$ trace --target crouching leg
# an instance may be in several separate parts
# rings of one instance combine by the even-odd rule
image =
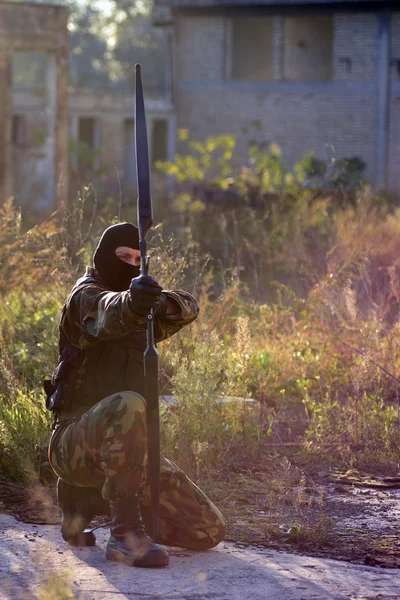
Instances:
[[[214,547],[223,540],[226,534],[226,527],[223,516],[219,510],[212,502],[185,474],[181,469],[171,461],[163,457],[161,459],[159,536],[156,541],[163,544],[199,550],[207,550]],[[146,526],[147,531],[151,532],[151,520],[150,489],[147,485],[141,497],[142,513]]]
[[[167,566],[169,560],[167,552],[151,540],[145,530],[141,518],[138,497],[146,482],[147,448],[146,408],[144,398],[132,392],[122,392],[108,397],[99,402],[78,419],[62,426],[55,432],[50,445],[50,461],[53,468],[62,480],[59,497],[63,515],[62,531],[64,539],[73,544],[88,545],[96,543],[93,534],[84,531],[93,516],[93,504],[90,499],[89,486],[102,489],[102,497],[108,502],[112,519],[111,533],[106,552],[106,558],[134,566],[149,567]]]

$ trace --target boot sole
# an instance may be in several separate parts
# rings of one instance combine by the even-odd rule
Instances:
[[[135,559],[131,557],[127,556],[122,552],[115,549],[107,548],[106,551],[106,558],[111,561],[120,562],[129,566],[139,567],[144,568],[161,568],[165,567],[169,565],[169,557],[164,555],[157,558],[155,557],[146,560],[139,558]]]
[[[70,535],[62,531],[62,537],[69,545],[79,547],[91,547],[96,545],[96,539],[94,534],[90,531],[86,532],[81,532],[76,534]]]

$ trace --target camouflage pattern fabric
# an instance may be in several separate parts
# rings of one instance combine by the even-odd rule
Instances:
[[[131,312],[129,291],[111,292],[94,268],[88,267],[85,276],[78,281],[68,297],[63,309],[60,326],[68,341],[81,351],[76,377],[69,387],[67,405],[58,415],[58,425],[52,436],[49,452],[50,463],[60,478],[75,486],[101,489],[104,499],[117,501],[138,493],[141,497],[141,508],[146,528],[151,526],[150,496],[147,481],[147,450],[146,407],[144,399],[143,352],[146,346],[146,319]],[[225,527],[222,515],[212,503],[178,467],[162,457],[161,471],[160,518],[160,541],[165,544],[197,549],[206,549],[214,546],[222,540],[225,534]],[[155,337],[157,342],[167,339],[197,318],[199,309],[195,300],[187,291],[163,291],[176,303],[177,312],[155,318]]]
[[[191,481],[177,465],[165,457],[161,457],[160,482],[160,505],[159,536],[155,541],[162,544],[198,550],[206,550],[212,548],[222,541],[226,534],[226,527],[222,514],[206,495]],[[152,527],[151,520],[150,488],[148,484],[141,495],[141,510],[146,529],[150,535]]]
[[[147,319],[136,315],[130,310],[130,290],[119,292],[109,291],[96,270],[87,266],[86,275],[77,281],[66,302],[61,321],[61,326],[69,341],[75,346],[83,350],[91,346],[96,346],[100,341],[113,340],[145,330]],[[178,290],[174,291],[162,290],[166,295],[178,304],[180,312],[165,315],[157,319],[155,323],[155,335],[157,343],[170,337],[197,318],[199,310],[198,305],[192,295],[185,291]]]
[[[59,421],[80,416],[103,398],[123,390],[132,390],[144,396],[143,353],[146,347],[146,317],[140,317],[131,312],[129,291],[113,292],[109,290],[95,269],[88,267],[85,276],[79,279],[65,303],[60,323],[60,327],[70,343],[81,351],[79,368],[67,402],[67,407],[59,415]],[[177,304],[177,312],[155,318],[155,337],[157,343],[173,335],[197,318],[199,308],[192,295],[184,291],[164,291],[165,294]]]
[[[54,470],[60,478],[75,486],[101,488],[104,499],[115,500],[139,493],[143,518],[147,531],[151,536],[151,515],[149,487],[146,476],[147,458],[146,407],[144,399],[138,394],[131,392],[120,392],[101,400],[80,417],[59,424],[53,434],[49,449],[49,460]],[[203,550],[214,547],[225,537],[225,525],[221,513],[207,497],[177,466],[166,458],[162,458],[160,478],[160,536],[156,541],[168,545]]]

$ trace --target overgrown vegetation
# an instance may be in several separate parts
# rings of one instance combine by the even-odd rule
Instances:
[[[368,187],[362,185],[355,160],[343,166],[322,165],[309,154],[290,172],[285,168],[278,148],[251,145],[249,165],[235,166],[234,139],[226,136],[191,145],[192,155],[178,157],[176,164],[163,165],[164,171],[175,176],[180,187],[163,226],[154,231],[151,271],[166,288],[184,287],[198,296],[202,317],[189,328],[160,346],[162,393],[175,399],[162,409],[163,451],[195,478],[211,482],[231,472],[250,472],[272,458],[295,455],[298,465],[310,460],[333,466],[397,471],[400,446],[398,375],[400,360],[399,297],[400,212],[386,197],[373,195]],[[63,301],[75,279],[89,262],[98,235],[112,220],[134,218],[116,202],[96,208],[96,194],[89,185],[65,215],[56,214],[34,226],[27,224],[10,201],[0,211],[0,340],[0,472],[17,480],[26,480],[38,475],[37,447],[47,444],[51,424],[44,408],[42,381],[56,364],[58,319]],[[312,535],[303,525],[290,524],[285,535]],[[301,487],[300,471],[295,484]]]

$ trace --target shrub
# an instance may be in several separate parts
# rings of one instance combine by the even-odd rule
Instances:
[[[165,288],[185,288],[197,295],[201,309],[200,319],[160,346],[162,392],[176,398],[172,406],[162,408],[163,451],[195,477],[216,477],[223,469],[263,460],[271,445],[298,443],[313,460],[322,444],[329,444],[329,455],[319,450],[319,457],[344,463],[393,466],[398,446],[398,373],[400,365],[398,310],[400,303],[400,274],[397,264],[400,214],[367,188],[347,194],[323,190],[318,182],[330,169],[308,154],[289,172],[277,147],[251,146],[249,165],[235,165],[235,139],[227,136],[190,144],[193,156],[182,157],[167,169],[184,189],[163,228],[157,226],[150,241],[151,271]],[[100,210],[90,186],[63,215],[54,215],[37,224],[27,224],[10,201],[0,210],[0,341],[0,470],[15,478],[26,478],[36,463],[36,448],[49,438],[49,421],[43,405],[42,379],[50,374],[57,361],[58,321],[63,302],[71,286],[90,259],[98,234],[113,221],[120,207],[110,203]],[[356,172],[362,168],[354,162],[347,166]]]
[[[50,433],[50,424],[48,415],[45,410],[43,394],[35,390],[24,389],[22,385],[20,388],[14,388],[11,396],[0,395],[0,473],[10,475],[13,479],[28,482],[37,477],[40,465],[39,447],[47,445]]]

